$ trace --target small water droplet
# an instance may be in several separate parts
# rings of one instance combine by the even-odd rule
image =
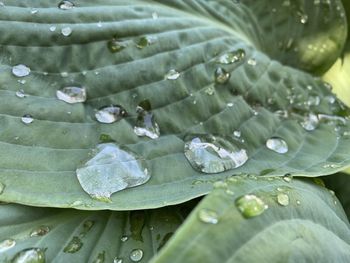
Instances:
[[[13,263],[45,263],[46,261],[45,253],[45,249],[37,248],[28,248],[19,252],[15,255],[11,261]]]
[[[56,30],[56,26],[50,26],[49,30],[52,32],[54,32]]]
[[[37,14],[38,12],[38,10],[37,9],[33,9],[29,12],[31,12],[31,14]]]
[[[69,76],[68,72],[61,72],[60,75],[65,78]]]
[[[110,52],[114,53],[119,52],[125,48],[127,47],[127,42],[125,41],[118,40],[117,38],[113,38],[107,42],[107,46]]]
[[[233,107],[234,105],[234,103],[230,102],[232,103],[227,103],[228,108],[229,107]]]
[[[63,252],[68,253],[75,253],[81,249],[83,245],[83,244],[80,238],[76,236],[74,236],[70,242],[67,245],[64,249]]]
[[[172,70],[169,70],[167,74],[165,75],[165,79],[171,80],[175,80],[179,78],[180,75],[181,74],[174,69],[170,69]]]
[[[21,121],[25,124],[31,124],[34,120],[32,116],[28,114],[25,114],[21,119]]]
[[[118,105],[112,105],[110,106],[106,106],[101,108],[96,112],[95,116],[98,122],[103,123],[109,123],[107,124],[113,123],[122,119],[122,118],[127,116],[127,112],[126,111],[122,106]]]
[[[130,256],[130,260],[134,262],[140,262],[138,261],[142,260],[144,252],[143,254],[143,250],[139,249],[135,249],[131,251]]]
[[[263,200],[256,196],[251,194],[249,194],[241,197],[237,199],[235,203],[238,209],[242,214],[244,217],[249,218],[254,217],[260,215],[267,209],[268,209],[268,205],[263,202]]]
[[[133,153],[125,147],[123,149],[112,143],[107,143],[105,144],[100,144],[93,150],[91,158],[80,168],[76,169],[77,176],[81,186],[91,197],[100,201],[109,202],[111,194],[127,188],[134,187],[146,183],[150,178],[145,160]]]
[[[71,104],[76,103],[85,102],[87,98],[86,89],[83,87],[77,87],[71,86],[73,87],[65,87],[60,90],[58,90],[56,91],[56,95],[58,99]]]
[[[17,93],[15,93],[18,98],[23,98],[27,97],[27,96],[24,91],[25,90],[21,89],[17,91],[15,92]]]
[[[50,229],[48,226],[39,226],[39,227],[35,229],[30,232],[30,237],[34,237],[43,236],[49,233]]]
[[[285,206],[289,205],[289,196],[287,194],[283,193],[279,193],[277,196],[277,201],[280,205]]]
[[[74,3],[70,1],[61,1],[60,3],[59,1],[58,7],[59,9],[64,10],[69,10],[75,7]]]
[[[245,58],[245,52],[243,49],[239,49],[235,51],[228,52],[222,55],[217,59],[217,63],[224,64],[230,64],[238,62]]]
[[[128,236],[122,236],[120,240],[123,242],[126,242],[128,240]]]
[[[123,263],[123,259],[116,257],[113,259],[113,263]]]
[[[103,251],[99,253],[97,257],[92,263],[104,263],[105,261],[105,251]]]
[[[285,182],[289,182],[288,183],[292,181],[293,177],[291,176],[293,175],[287,174],[283,176],[283,179]]]
[[[215,82],[219,84],[224,84],[228,82],[230,78],[230,76],[231,76],[229,72],[228,72],[224,69],[220,67],[216,69],[215,74]]]
[[[242,137],[241,136],[241,131],[235,130],[233,133],[234,136],[238,138]]]
[[[308,131],[312,131],[316,129],[319,123],[319,120],[316,114],[311,113],[306,117],[305,117],[303,122],[301,122],[301,126],[306,130]]]
[[[296,204],[299,205],[301,205],[301,201],[300,200],[296,200]]]
[[[157,38],[152,36],[143,36],[145,37],[141,37],[138,41],[136,45],[137,48],[142,49],[153,44],[157,41]]]
[[[12,74],[17,77],[24,77],[29,75],[31,71],[30,68],[22,64],[21,64],[14,66],[12,69]]]
[[[302,24],[306,24],[308,21],[308,15],[304,13],[300,13],[298,14],[299,16],[300,21]]]
[[[247,62],[248,64],[252,66],[256,66],[257,65],[257,61],[253,58],[250,58]]]
[[[239,142],[231,141],[222,138],[209,136],[198,136],[193,138],[185,143],[184,152],[187,159],[190,163],[195,169],[205,173],[217,173],[232,169],[237,168],[241,166],[248,160],[248,156],[246,150],[241,148],[238,143]]]
[[[198,216],[199,220],[205,223],[212,224],[217,224],[219,222],[218,215],[215,211],[207,209],[201,209],[200,211],[199,209]]]
[[[213,185],[214,188],[217,189],[225,189],[229,186],[228,185],[226,182],[222,181],[218,180],[220,181],[216,181]]]
[[[283,154],[288,152],[288,146],[286,142],[282,139],[277,137],[272,137],[266,141],[266,147],[271,150],[277,153]]]
[[[67,37],[71,35],[72,33],[72,31],[71,27],[65,27],[61,29],[61,31],[62,35]]]
[[[7,250],[12,248],[16,245],[16,241],[12,239],[6,239],[1,242],[0,243],[0,253],[2,253]]]
[[[159,126],[155,120],[155,118],[153,114],[150,110],[151,110],[151,105],[148,99],[144,101],[140,102],[136,110],[138,114],[136,124],[134,128],[134,132],[136,135],[141,137],[144,136],[148,137],[152,139],[155,139],[159,138],[160,134]]]

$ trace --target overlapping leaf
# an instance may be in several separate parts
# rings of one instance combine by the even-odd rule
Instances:
[[[340,1],[313,6],[309,1],[289,1],[296,9],[292,12],[279,1],[236,3],[232,1],[80,1],[71,10],[60,10],[54,1],[25,1],[9,0],[0,9],[0,57],[0,182],[5,186],[0,200],[41,206],[72,207],[83,209],[107,209],[125,210],[157,207],[182,202],[207,193],[211,188],[211,182],[234,174],[247,173],[281,175],[288,173],[311,176],[332,173],[350,164],[350,139],[342,134],[350,128],[348,122],[337,117],[347,115],[347,111],[338,101],[334,101],[331,93],[321,80],[295,69],[281,65],[264,54],[296,66],[318,73],[334,61],[346,37],[345,19]],[[119,145],[126,145],[134,152],[146,159],[151,175],[150,181],[141,186],[113,194],[111,204],[93,200],[83,191],[76,177],[75,170],[89,157],[89,153],[100,141],[101,135],[106,135]],[[215,175],[207,175],[193,169],[184,157],[184,138],[189,134],[213,134],[232,137],[233,131],[239,131],[250,160],[240,168]],[[136,118],[136,106],[145,99],[150,101],[161,133],[160,138],[153,140],[133,134]],[[130,116],[112,124],[99,124],[94,117],[95,110],[110,104],[122,105]],[[88,99],[85,103],[70,105],[55,98],[56,90],[69,85],[86,86]],[[311,113],[337,116],[331,121],[323,122],[313,131],[305,131],[300,124]],[[282,155],[266,149],[265,141],[273,136],[279,136],[287,142],[290,151]],[[232,64],[218,65],[217,56],[239,49],[246,51],[244,58]],[[22,63],[32,69],[29,76],[20,79],[12,75],[11,67]],[[215,84],[214,72],[220,66],[232,75],[226,84]],[[113,37],[126,42],[126,47],[119,52],[111,53],[106,45]],[[279,41],[293,47],[291,52],[272,52]],[[317,42],[319,33],[328,46],[310,50],[304,48]],[[136,44],[145,36],[153,37],[154,43],[141,49]],[[164,79],[170,69],[178,70],[180,77],[174,80]],[[31,114],[35,120],[30,124],[21,123],[21,116]],[[280,33],[294,31],[294,40],[291,46],[286,35]],[[307,23],[301,23],[299,6],[308,17]],[[22,89],[27,96],[23,98],[16,97],[16,92]],[[62,34],[68,27],[73,31],[68,37]],[[266,16],[271,16],[272,25],[266,22]],[[294,52],[297,60],[289,60]],[[270,33],[269,28],[275,28],[275,33]],[[339,28],[335,38],[333,30]],[[315,34],[305,38],[312,30]],[[320,20],[325,26],[318,27]]]

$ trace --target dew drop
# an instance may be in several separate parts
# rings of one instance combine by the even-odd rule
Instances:
[[[172,70],[169,70],[167,74],[165,75],[165,79],[171,80],[175,80],[179,78],[180,75],[181,74],[174,69],[170,69]]]
[[[123,49],[127,47],[127,42],[125,41],[118,40],[117,38],[113,38],[113,39],[108,41],[107,44],[107,46],[110,52],[115,53],[122,51]]]
[[[266,147],[271,150],[277,153],[283,154],[288,152],[288,146],[286,142],[282,139],[277,137],[272,137],[266,141]]]
[[[252,66],[256,66],[257,62],[256,61],[254,58],[250,58],[247,62],[248,64]]]
[[[24,77],[29,75],[31,71],[30,68],[22,64],[21,64],[14,66],[12,69],[12,74],[17,77]]]
[[[301,126],[307,131],[312,131],[316,129],[319,123],[319,119],[318,119],[317,115],[311,113],[306,117],[305,117],[303,122],[301,122]]]
[[[36,248],[29,248],[21,251],[16,254],[11,261],[13,263],[44,263],[46,262],[45,251],[44,249]]]
[[[74,3],[70,1],[62,1],[58,4],[58,8],[62,10],[69,10],[75,7]]]
[[[56,26],[50,26],[49,30],[52,32],[54,32],[56,30]]]
[[[215,82],[219,84],[224,84],[228,82],[230,78],[230,76],[231,76],[229,72],[228,72],[224,69],[220,67],[216,69],[215,74]]]
[[[222,55],[217,59],[217,63],[224,64],[232,64],[241,61],[245,56],[245,52],[243,49],[239,49],[235,51],[228,52]]]
[[[91,197],[100,201],[109,202],[111,194],[127,188],[138,186],[146,183],[150,178],[145,160],[125,148],[122,149],[115,144],[109,143],[104,144],[100,144],[93,150],[91,158],[80,168],[76,169],[77,176],[81,186]]]
[[[232,141],[227,140],[222,138],[210,136],[198,136],[191,139],[185,143],[184,149],[184,153],[187,159],[190,163],[194,169],[198,170],[205,173],[217,173],[232,169],[237,168],[243,165],[248,159],[247,151],[239,146],[238,142]]]
[[[75,235],[72,239],[63,250],[63,252],[68,253],[76,253],[78,251],[82,248],[83,244],[80,238],[76,236]]]
[[[106,106],[101,108],[96,112],[95,116],[98,122],[103,123],[113,123],[127,116],[127,112],[126,111],[122,106],[118,105],[112,105],[110,106]]]
[[[297,200],[296,203],[297,205],[301,205],[301,201],[299,200]]]
[[[234,136],[238,138],[242,137],[241,136],[241,131],[235,130],[233,133]]]
[[[292,176],[293,175],[287,174],[283,176],[283,180],[286,182],[290,183],[291,182],[293,178]]]
[[[61,31],[62,35],[67,37],[71,35],[72,33],[72,29],[69,27],[65,27],[61,29]]]
[[[35,229],[30,232],[30,237],[34,237],[43,236],[49,233],[50,232],[50,228],[47,226],[39,226],[39,227]]]
[[[200,211],[199,209],[198,216],[199,220],[205,223],[212,224],[217,224],[219,220],[218,218],[218,214],[215,211],[207,209],[201,209]]]
[[[244,217],[249,218],[254,217],[260,215],[267,209],[268,209],[268,205],[264,203],[261,199],[254,195],[250,194],[241,197],[237,199],[235,203],[238,209],[242,214]]]
[[[299,13],[300,21],[302,24],[306,24],[308,21],[308,15],[307,15],[303,13]]]
[[[21,89],[17,91],[16,91],[15,95],[19,98],[23,98],[27,97],[27,96],[24,91],[25,90]]]
[[[123,263],[123,259],[116,257],[113,259],[113,263]]]
[[[56,95],[58,99],[68,103],[71,104],[83,102],[85,102],[87,98],[86,89],[83,87],[77,87],[71,86],[73,87],[65,87],[60,90],[58,90],[56,91]]]
[[[151,138],[151,139],[155,139],[159,138],[160,134],[159,126],[155,120],[155,118],[153,114],[150,110],[151,110],[151,105],[149,101],[150,100],[145,100],[141,102],[140,102],[136,110],[138,114],[136,124],[134,128],[134,133],[138,136],[142,137],[145,136]]]
[[[142,250],[140,249],[135,249],[131,251],[130,256],[130,260],[134,262],[138,262],[143,258],[143,254],[144,254]]]
[[[138,41],[136,45],[137,48],[142,49],[153,44],[157,41],[157,38],[152,36],[143,36],[145,37],[141,37]]]
[[[21,121],[25,124],[31,124],[34,120],[32,116],[28,114],[25,114],[21,119]]]
[[[289,205],[289,196],[287,194],[283,193],[279,193],[277,196],[277,201],[280,205],[285,206]]]
[[[12,239],[6,239],[1,242],[0,243],[0,253],[2,253],[7,250],[12,248],[16,245],[16,241]]]
[[[122,236],[120,240],[123,242],[125,242],[129,239],[128,236]]]

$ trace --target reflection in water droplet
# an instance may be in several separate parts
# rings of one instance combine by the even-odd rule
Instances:
[[[235,203],[239,211],[241,212],[244,217],[248,218],[257,216],[262,214],[268,207],[261,199],[254,195],[248,194],[250,195],[245,195],[237,199]]]
[[[216,69],[215,74],[215,82],[219,84],[223,84],[227,83],[230,78],[230,76],[231,76],[229,72],[228,72],[224,69],[220,67]]]
[[[65,27],[61,29],[61,31],[62,35],[67,37],[71,35],[72,33],[72,29],[69,27]]]
[[[113,123],[120,120],[121,119],[126,116],[127,116],[127,112],[126,111],[122,106],[118,105],[113,105],[109,106],[106,106],[101,108],[96,112],[95,116],[98,122],[103,123]]]
[[[48,226],[39,226],[38,228],[31,231],[30,233],[30,237],[34,237],[43,236],[49,233],[50,229]]]
[[[31,124],[34,120],[32,116],[28,114],[25,114],[21,119],[22,122],[26,124]]]
[[[277,196],[277,201],[280,205],[285,206],[289,205],[289,196],[287,194],[283,193],[279,193]]]
[[[195,137],[185,143],[184,152],[187,159],[190,163],[195,169],[205,173],[217,173],[232,169],[237,168],[243,165],[248,159],[246,150],[238,146],[237,142],[224,139],[223,138],[206,136],[202,136],[200,137]]]
[[[230,64],[241,61],[245,56],[245,52],[243,49],[239,49],[235,51],[228,52],[222,55],[217,59],[217,63],[226,64]]]
[[[30,68],[22,64],[21,64],[14,66],[12,69],[12,74],[17,77],[24,77],[29,75],[31,71]]]
[[[77,169],[76,171],[78,179],[82,187],[91,197],[101,201],[109,202],[111,194],[127,188],[133,187],[144,184],[150,179],[150,175],[146,166],[145,160],[130,151],[126,149],[122,149],[113,143],[99,144],[92,154],[92,158],[87,161],[82,167]]]
[[[125,48],[127,47],[127,43],[126,41],[122,41],[115,38],[112,38],[114,39],[108,41],[107,44],[107,46],[110,52],[114,53],[119,52]]]
[[[83,87],[75,87],[71,86],[73,87],[64,87],[63,89],[59,90],[56,91],[56,95],[58,99],[71,104],[76,103],[85,102],[87,97],[86,93],[86,89]]]
[[[306,117],[305,117],[303,122],[301,124],[304,129],[308,131],[312,131],[316,129],[319,123],[319,119],[318,119],[317,115],[311,113]]]
[[[63,252],[68,253],[75,253],[81,249],[83,245],[83,244],[80,238],[76,236],[74,236],[70,242],[67,245],[64,249]]]
[[[217,224],[219,220],[218,218],[218,214],[215,211],[207,209],[202,209],[198,212],[198,216],[199,220],[205,223],[212,224]]]
[[[138,41],[136,45],[137,48],[142,49],[153,44],[157,41],[157,38],[152,36],[143,36],[145,37],[141,37]]]
[[[138,114],[137,120],[134,129],[134,133],[138,136],[146,136],[152,139],[157,139],[160,135],[159,125],[157,123],[153,114],[150,110],[151,110],[151,105],[149,101],[145,100],[140,103],[136,110]]]
[[[62,1],[58,4],[58,8],[62,10],[69,10],[73,8],[75,7],[73,6],[75,6],[73,2],[69,1]]]
[[[266,147],[271,150],[276,152],[277,153],[283,154],[288,152],[288,146],[286,142],[282,139],[277,137],[272,137],[266,141]]]
[[[0,253],[2,253],[7,250],[12,248],[16,245],[16,241],[12,239],[6,239],[1,242],[0,243]]]
[[[13,263],[44,263],[46,262],[45,255],[45,251],[44,249],[36,248],[29,248],[19,252],[15,255],[11,261]]]
[[[179,78],[180,75],[181,74],[174,69],[172,69],[165,75],[165,79],[171,80],[175,80]]]
[[[16,93],[15,93],[18,98],[23,98],[27,97],[27,93],[26,95],[23,89],[18,90],[20,91],[16,91]]]
[[[140,249],[135,249],[131,251],[130,256],[130,260],[134,262],[139,262],[143,257],[143,251]]]

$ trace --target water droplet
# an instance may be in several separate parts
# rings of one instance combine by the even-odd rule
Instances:
[[[24,91],[25,90],[21,89],[17,91],[15,92],[17,93],[15,93],[18,98],[23,98],[27,97],[27,96]]]
[[[287,174],[283,176],[283,179],[285,182],[289,182],[288,183],[292,181],[293,177],[291,176],[293,175]]]
[[[113,263],[123,263],[123,259],[116,257],[113,259]]]
[[[199,220],[205,223],[212,224],[217,224],[219,220],[218,218],[218,214],[215,211],[207,209],[201,209],[200,211],[199,209],[198,216]]]
[[[12,74],[17,77],[24,77],[29,75],[31,71],[30,68],[22,64],[21,64],[14,66],[12,69]]]
[[[34,237],[43,236],[49,233],[50,229],[48,226],[39,226],[38,228],[31,231],[30,233],[30,237]]]
[[[62,10],[69,10],[75,7],[74,3],[70,1],[62,1],[58,4],[58,8]]]
[[[279,193],[277,196],[277,201],[280,205],[285,206],[289,205],[289,196],[287,194],[283,193]]]
[[[110,106],[106,106],[101,108],[96,112],[95,116],[98,122],[103,123],[113,123],[127,116],[127,112],[126,111],[122,106],[118,105],[112,105]]]
[[[71,104],[76,103],[85,102],[87,98],[86,89],[83,87],[77,87],[71,86],[73,87],[65,87],[60,90],[58,90],[56,91],[56,95],[58,99]]]
[[[5,239],[7,240],[2,240],[4,241],[0,242],[0,253],[2,253],[7,250],[12,248],[16,245],[16,241],[12,239]]]
[[[153,114],[150,110],[151,110],[151,105],[148,99],[139,103],[139,104],[136,110],[138,114],[136,125],[134,128],[134,133],[138,136],[146,136],[152,139],[156,139],[160,136],[160,132],[159,127],[155,120],[155,118]]]
[[[300,21],[302,24],[306,24],[308,21],[308,15],[303,13],[299,13],[299,15],[298,13]]]
[[[271,150],[276,152],[277,153],[283,154],[288,152],[288,146],[286,142],[282,139],[277,137],[272,137],[266,141],[266,147]]]
[[[246,150],[239,147],[237,142],[233,141],[226,140],[222,138],[209,136],[203,136],[199,137],[195,137],[185,143],[184,152],[187,159],[190,163],[195,169],[205,173],[217,173],[232,169],[237,168],[243,165],[248,159]]]
[[[72,29],[69,27],[65,27],[61,29],[61,31],[62,35],[67,37],[71,35],[72,33]]]
[[[181,74],[174,69],[172,69],[165,75],[165,79],[171,80],[175,80],[179,78],[180,75]]]
[[[159,17],[158,13],[154,12],[152,14],[152,18],[155,20],[159,18]]]
[[[143,254],[144,254],[142,250],[140,249],[135,249],[131,251],[130,256],[130,260],[134,262],[138,262],[143,258]]]
[[[105,251],[103,251],[99,253],[97,257],[93,262],[94,263],[104,263],[105,261]]]
[[[215,82],[219,84],[224,84],[228,82],[230,78],[230,76],[231,76],[229,72],[228,72],[224,69],[220,67],[216,69],[215,74]]]
[[[65,78],[69,76],[68,72],[61,72],[60,75]]]
[[[100,20],[97,24],[97,27],[101,28],[102,26],[102,22]]]
[[[35,248],[29,248],[21,251],[16,254],[11,261],[13,263],[45,263],[46,261],[45,253],[45,249]]]
[[[122,242],[126,242],[128,240],[128,236],[122,236],[121,239]]]
[[[252,66],[256,66],[257,62],[254,58],[250,58],[247,62],[248,64]]]
[[[31,124],[34,120],[32,116],[28,114],[25,114],[21,119],[21,121],[25,124]]]
[[[136,45],[137,48],[142,49],[153,44],[157,41],[157,38],[152,36],[143,36],[145,37],[141,37],[138,41]]]
[[[250,194],[241,197],[236,200],[236,205],[238,209],[242,214],[244,217],[249,218],[254,217],[260,215],[267,209],[268,209],[268,205],[264,203],[261,199],[254,195]]]
[[[241,136],[241,131],[236,130],[236,131],[233,132],[233,135],[238,138],[242,137]]]
[[[113,38],[113,39],[108,41],[107,44],[107,46],[110,52],[114,53],[119,52],[125,48],[127,47],[127,42],[125,41],[118,40],[117,38]]]
[[[29,12],[32,14],[37,14],[38,12],[38,10],[37,9],[33,9]]]
[[[216,189],[224,189],[228,187],[228,184],[225,182],[220,180],[215,182],[214,181],[213,187]]]
[[[347,121],[346,119],[342,117],[329,115],[323,114],[318,114],[318,119],[323,122],[329,123],[342,125],[346,125]]]
[[[77,169],[76,171],[78,179],[82,187],[91,197],[101,201],[110,201],[111,194],[127,188],[133,187],[144,184],[150,179],[150,175],[146,166],[145,160],[125,148],[122,149],[116,145],[111,143],[98,145],[92,153],[92,158],[87,161],[82,167]]]
[[[233,107],[234,105],[234,103],[227,103],[228,108],[229,107]]]
[[[301,201],[300,200],[296,200],[296,204],[299,205],[301,205]]]
[[[312,131],[316,129],[319,123],[319,119],[318,119],[317,115],[311,113],[306,117],[305,117],[303,122],[301,124],[304,129],[308,131]]]
[[[226,64],[230,64],[241,61],[245,56],[245,52],[243,49],[239,49],[235,51],[228,52],[222,55],[217,59],[217,63]]]
[[[68,253],[75,253],[81,249],[83,245],[83,244],[80,238],[76,236],[74,236],[70,242],[67,245],[64,249],[63,252]]]
[[[56,30],[56,26],[50,26],[49,30],[52,32],[54,32]]]

